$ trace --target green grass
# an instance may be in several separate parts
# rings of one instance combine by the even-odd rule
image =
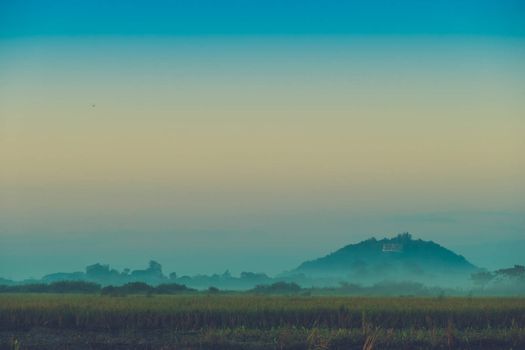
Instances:
[[[289,348],[308,349],[319,348],[344,349],[363,348],[363,343],[372,341],[372,348],[449,348],[492,348],[496,349],[525,348],[525,298],[403,298],[301,297],[243,295],[200,295],[108,297],[93,295],[7,294],[0,296],[0,330],[3,334],[18,337],[22,345],[31,343],[31,332],[54,332],[63,336],[74,334],[84,338],[89,334],[103,334],[118,337],[107,342],[126,339],[132,343],[157,332],[157,340],[165,339],[165,343],[193,348],[198,344],[202,348],[255,348],[268,349]]]

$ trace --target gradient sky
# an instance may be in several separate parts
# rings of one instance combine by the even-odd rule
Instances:
[[[525,4],[521,1],[193,1],[13,1],[0,2],[0,276],[12,278],[39,277],[49,272],[82,270],[88,263],[103,262],[119,268],[144,266],[150,258],[162,262],[166,271],[181,274],[258,271],[274,274],[353,242],[373,236],[380,238],[406,231],[454,249],[482,267],[496,268],[525,262]]]

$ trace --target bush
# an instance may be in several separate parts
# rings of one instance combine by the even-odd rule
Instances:
[[[122,286],[109,286],[102,288],[101,293],[102,295],[119,296],[124,296],[130,294],[144,294],[148,295],[157,294],[173,294],[187,292],[193,292],[197,290],[191,289],[184,285],[174,283],[168,284],[162,284],[156,287],[154,287],[142,282],[132,282],[134,283],[129,283]]]
[[[185,285],[173,283],[169,283],[171,284],[162,284],[156,287],[155,289],[155,293],[162,294],[172,294],[184,292],[192,292],[197,290],[190,288],[189,288]]]
[[[291,282],[290,283],[281,281],[282,282],[277,282],[270,285],[259,285],[252,289],[251,292],[265,294],[295,294],[300,292],[301,288],[298,284]]]
[[[90,282],[78,281],[62,281],[58,282],[50,283],[49,288],[50,292],[55,293],[96,293],[100,291],[101,287],[99,284],[94,283]]]
[[[11,286],[1,286],[0,292],[7,293],[96,293],[100,291],[101,287],[100,285],[95,283],[82,281],[61,281],[57,282],[54,282],[50,284],[30,284]]]
[[[211,285],[208,289],[208,293],[214,294],[219,293],[220,293],[220,292],[219,288],[212,286]]]
[[[154,292],[155,288],[145,283],[141,282],[134,282],[119,286],[107,286],[101,289],[101,295],[122,296],[130,294],[151,294]]]

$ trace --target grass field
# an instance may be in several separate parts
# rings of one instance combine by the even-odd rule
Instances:
[[[525,298],[387,298],[258,296],[254,295],[190,295],[109,297],[94,295],[22,294],[0,294],[0,348],[5,349],[369,349],[525,349]]]

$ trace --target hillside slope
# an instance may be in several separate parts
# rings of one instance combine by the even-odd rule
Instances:
[[[301,274],[311,277],[343,277],[347,280],[354,280],[358,282],[369,282],[385,280],[401,280],[424,281],[430,282],[434,279],[436,283],[442,282],[444,278],[454,279],[458,276],[462,278],[477,270],[476,266],[467,261],[464,257],[453,252],[432,241],[424,241],[420,239],[413,239],[410,234],[404,233],[392,238],[378,240],[374,238],[355,244],[351,244],[323,257],[305,262],[290,273]]]

